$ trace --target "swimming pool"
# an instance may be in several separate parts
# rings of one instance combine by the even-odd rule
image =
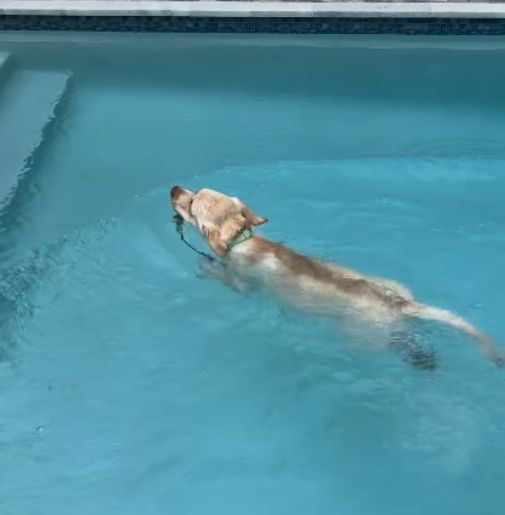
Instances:
[[[0,70],[0,151],[6,178],[1,218],[0,471],[0,511],[7,515],[118,513],[232,514],[498,514],[505,500],[505,373],[492,367],[465,337],[429,323],[421,329],[438,353],[440,368],[433,374],[416,371],[391,354],[347,342],[332,323],[298,314],[262,295],[242,297],[213,282],[197,278],[197,257],[180,243],[171,224],[169,186],[210,187],[239,196],[270,221],[261,231],[299,250],[404,282],[424,301],[456,310],[504,344],[503,291],[505,156],[505,40],[396,38],[65,35],[1,34],[0,50],[7,64]]]

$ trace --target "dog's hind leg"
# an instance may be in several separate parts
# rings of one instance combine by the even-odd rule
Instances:
[[[419,342],[414,332],[406,328],[391,331],[389,341],[390,347],[401,356],[404,361],[415,368],[420,370],[431,371],[435,370],[437,366],[436,358],[434,350]]]

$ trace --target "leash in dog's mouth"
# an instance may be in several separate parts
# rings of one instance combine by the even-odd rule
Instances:
[[[199,255],[206,258],[212,262],[217,261],[215,257],[207,253],[200,251],[194,247],[185,239],[184,232],[184,218],[180,214],[176,213],[173,217],[174,222],[177,234],[179,234],[181,240],[192,250]]]

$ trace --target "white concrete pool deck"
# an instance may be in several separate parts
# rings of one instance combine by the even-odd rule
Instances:
[[[365,18],[378,17],[439,18],[505,18],[505,3],[489,2],[371,2],[299,2],[280,1],[276,2],[262,1],[190,1],[116,0],[0,0],[0,15],[54,15],[77,16],[183,16],[206,17],[340,17],[344,18],[355,17]]]

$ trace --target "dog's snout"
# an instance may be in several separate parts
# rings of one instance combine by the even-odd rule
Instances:
[[[183,191],[183,189],[182,188],[178,186],[173,186],[170,192],[171,198],[174,202],[176,200]]]

